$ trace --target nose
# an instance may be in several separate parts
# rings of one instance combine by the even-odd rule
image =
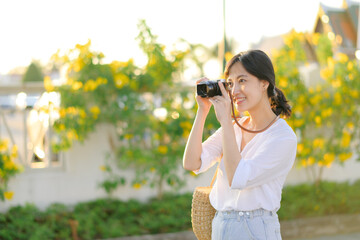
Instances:
[[[235,81],[233,84],[232,89],[232,94],[234,95],[240,92],[241,89],[240,84]]]

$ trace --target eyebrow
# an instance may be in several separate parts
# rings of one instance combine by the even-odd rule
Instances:
[[[241,74],[237,76],[236,79],[238,79],[242,77],[247,77],[249,76],[245,74]],[[227,78],[230,79],[231,81],[231,78]]]

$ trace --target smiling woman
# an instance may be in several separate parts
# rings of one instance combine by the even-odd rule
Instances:
[[[275,73],[270,59],[265,53],[259,50],[251,50],[234,56],[228,63],[224,74],[230,84],[232,94],[228,95],[222,83],[218,82],[222,95],[206,98],[197,95],[196,99],[199,106],[192,130],[188,139],[183,160],[184,168],[198,174],[206,171],[215,164],[219,164],[215,183],[210,194],[210,203],[217,211],[212,222],[212,239],[281,239],[279,218],[276,213],[280,207],[281,193],[286,177],[293,165],[295,159],[297,146],[297,139],[294,132],[284,119],[279,119],[280,115],[287,117],[292,113],[283,92],[275,86]],[[222,126],[202,144],[202,136],[204,123],[212,104],[215,109],[216,117]],[[233,124],[231,118],[231,95],[235,96],[236,107],[239,112],[247,111],[250,116],[241,118],[239,122],[240,128]],[[204,78],[197,81],[200,83],[208,79]]]

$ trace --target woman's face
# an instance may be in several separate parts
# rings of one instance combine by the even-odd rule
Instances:
[[[230,82],[232,87],[232,94],[234,99],[234,103],[236,107],[239,112],[250,111],[260,104],[265,98],[268,102],[266,93],[269,83],[264,80],[260,80],[256,77],[247,72],[243,66],[240,62],[236,62],[229,70],[229,76],[226,82]]]

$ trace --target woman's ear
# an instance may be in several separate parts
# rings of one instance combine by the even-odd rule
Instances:
[[[265,90],[267,90],[268,86],[269,86],[269,82],[265,80],[261,80],[262,84],[262,88]]]

